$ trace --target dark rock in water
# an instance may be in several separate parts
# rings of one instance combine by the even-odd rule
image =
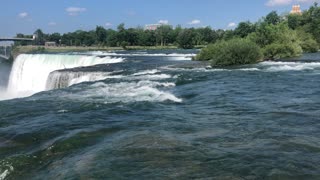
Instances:
[[[0,88],[2,87],[6,87],[8,83],[10,73],[11,69],[11,62],[10,62],[7,60],[1,59],[0,57]]]
[[[193,61],[189,63],[178,64],[170,66],[172,68],[180,68],[187,69],[202,68],[206,68],[210,67],[211,69],[210,63],[206,61]]]
[[[320,53],[307,53],[303,54],[303,55],[299,57],[287,58],[276,60],[273,61],[280,62],[315,62],[319,63],[320,61]]]

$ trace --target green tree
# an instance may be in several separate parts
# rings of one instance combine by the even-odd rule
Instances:
[[[171,32],[170,35],[169,35],[172,41],[172,43],[177,45],[178,43],[178,37],[181,32],[182,30],[183,32],[183,27],[182,29],[181,25],[177,25]]]
[[[48,40],[53,42],[57,42],[55,43],[60,44],[61,36],[61,34],[59,33],[52,33],[54,34],[50,34]]]
[[[88,32],[83,33],[83,37],[84,36],[82,40],[82,45],[86,46],[90,46],[95,45],[95,44],[97,41],[96,31],[93,30]]]
[[[301,23],[302,19],[302,16],[297,14],[290,14],[288,17],[288,25],[291,29],[295,29],[299,27],[300,26],[302,22]]]
[[[235,35],[233,30],[228,30],[224,31],[222,39],[224,40],[228,40],[233,39]]]
[[[139,30],[138,33],[138,44],[144,46],[154,46],[156,45],[156,41],[155,32],[153,31],[148,30],[144,31],[145,30]]]
[[[127,32],[125,28],[125,24],[124,23],[120,23],[122,24],[118,25],[117,30],[118,30],[117,37],[117,45],[120,46],[123,44],[128,44],[127,41]]]
[[[216,41],[216,37],[217,38],[215,33],[210,27],[206,27],[204,28],[200,28],[194,29],[195,33],[195,40],[197,45],[202,45],[211,43]]]
[[[239,23],[237,27],[234,31],[234,34],[239,37],[243,38],[247,36],[251,33],[255,31],[255,27],[251,22],[247,21],[248,22],[243,22]]]
[[[162,25],[156,29],[156,36],[158,43],[159,41],[161,46],[166,46],[166,45],[168,41],[170,36],[169,35],[172,30],[172,27],[168,25]]]
[[[276,11],[274,11],[270,12],[265,18],[265,21],[266,23],[275,25],[279,23],[280,23],[281,18],[280,17],[277,13]]]
[[[113,47],[117,46],[119,41],[118,39],[119,35],[118,37],[118,32],[114,30],[110,29],[108,29],[107,32],[107,39],[106,37],[107,46]]]
[[[97,26],[95,32],[97,41],[99,45],[104,46],[106,43],[107,36],[107,32],[105,28],[101,26]]]
[[[44,45],[46,40],[45,38],[45,34],[43,33],[41,29],[37,29],[34,33],[36,37],[34,42],[35,42],[36,45]]]
[[[126,43],[127,41],[129,45],[133,46],[138,45],[138,28],[134,29],[136,28],[130,28],[128,29],[127,30],[127,34]]]
[[[313,7],[313,9],[311,13],[311,18],[310,29],[311,29],[310,33],[312,33],[318,43],[320,44],[320,7],[318,7],[316,3],[315,3]]]
[[[177,41],[180,48],[189,49],[190,49],[194,47],[193,39],[194,41],[195,34],[194,36],[194,31],[191,29],[186,29],[182,30],[178,36]]]

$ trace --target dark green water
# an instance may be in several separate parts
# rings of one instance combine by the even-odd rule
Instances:
[[[139,52],[134,53],[130,52],[120,52],[118,56],[124,57],[126,61],[116,64],[100,65],[90,68],[83,68],[56,72],[60,74],[109,72],[108,78],[100,78],[96,81],[84,82],[65,88],[41,92],[25,98],[0,101],[0,178],[15,179],[291,179],[320,179],[320,62],[266,62],[255,65],[236,67],[228,69],[207,69],[190,61],[155,54],[163,52]],[[312,55],[313,60],[320,59],[320,54]],[[140,56],[136,53],[151,54]],[[178,52],[185,54],[196,52]]]

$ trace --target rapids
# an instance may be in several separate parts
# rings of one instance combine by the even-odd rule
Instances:
[[[320,179],[320,54],[307,54],[298,59],[279,62],[263,62],[258,64],[225,68],[212,69],[205,63],[190,61],[196,50],[86,52],[80,53],[20,55],[16,60],[11,72],[8,90],[15,93],[11,96],[3,95],[5,100],[0,100],[0,179]]]

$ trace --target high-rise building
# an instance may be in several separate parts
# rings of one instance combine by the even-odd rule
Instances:
[[[293,5],[292,9],[290,13],[291,14],[297,14],[301,15],[302,13],[300,6],[301,5]]]
[[[149,25],[145,25],[145,30],[149,30],[153,31],[160,27],[162,24],[147,24]]]

